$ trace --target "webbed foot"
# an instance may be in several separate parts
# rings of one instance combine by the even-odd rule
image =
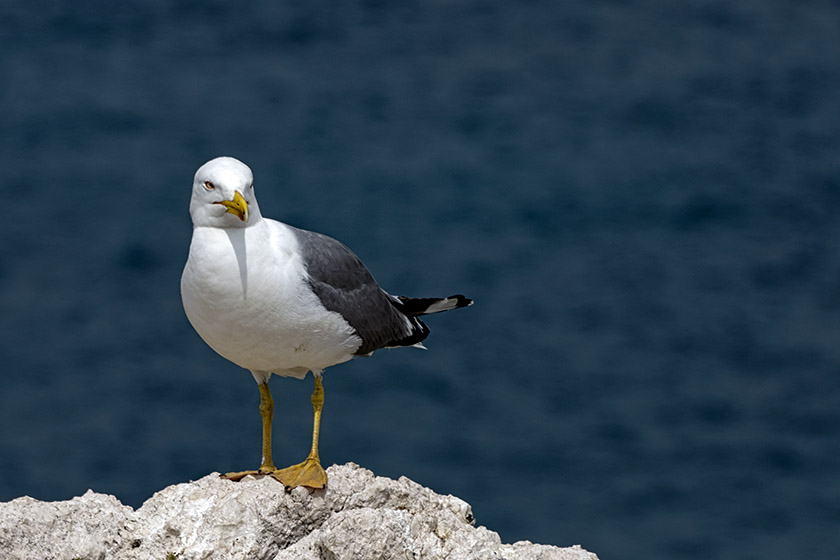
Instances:
[[[310,488],[317,489],[324,488],[327,483],[327,475],[320,463],[317,457],[310,456],[301,463],[282,469],[276,470],[269,475],[289,487],[304,486]]]

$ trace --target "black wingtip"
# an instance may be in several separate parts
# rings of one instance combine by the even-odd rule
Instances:
[[[469,306],[473,304],[472,300],[460,294],[456,294],[445,298],[410,298],[402,296],[397,296],[398,304],[402,313],[408,316],[412,317],[432,314]]]
[[[453,308],[454,309],[465,307],[473,305],[474,300],[468,298],[461,294],[457,294],[450,296],[445,299],[452,299],[456,300],[455,305]]]

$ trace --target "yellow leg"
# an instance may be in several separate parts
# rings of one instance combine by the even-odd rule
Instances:
[[[271,439],[273,412],[273,399],[269,389],[268,382],[259,384],[260,395],[261,393],[260,410],[262,421],[262,462],[259,471],[265,473],[273,472],[276,468],[272,460],[272,446]]]
[[[320,463],[318,451],[318,445],[321,413],[324,400],[324,391],[320,376],[315,376],[315,387],[311,397],[314,413],[314,419],[311,450],[304,462],[282,469],[276,470],[270,475],[288,487],[305,486],[311,488],[325,488],[327,481],[327,475]]]
[[[267,382],[258,384],[261,396],[259,409],[261,414],[262,422],[262,464],[258,470],[253,470],[227,473],[221,477],[232,480],[240,480],[248,475],[269,474],[277,470],[272,461],[271,444],[271,432],[273,413],[273,400]]]

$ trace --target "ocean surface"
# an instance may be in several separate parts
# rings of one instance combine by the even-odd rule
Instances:
[[[840,549],[840,4],[827,1],[429,1],[75,2],[10,0],[0,13],[0,502],[26,494],[42,500],[68,499],[93,488],[137,507],[158,489],[214,472],[256,467],[260,459],[258,392],[251,375],[214,354],[191,329],[182,310],[178,285],[191,234],[188,206],[193,172],[212,156],[233,155],[252,167],[262,214],[337,237],[354,249],[390,293],[437,297],[460,291],[476,300],[474,307],[429,318],[428,350],[387,350],[326,371],[321,453],[324,464],[355,462],[389,478],[403,476],[471,502],[478,523],[498,532],[506,543],[524,539],[563,546],[579,544],[609,560],[838,558]],[[278,465],[301,461],[310,443],[312,381],[275,378],[274,454]]]

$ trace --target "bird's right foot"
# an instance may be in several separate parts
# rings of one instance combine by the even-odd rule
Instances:
[[[269,475],[276,471],[276,468],[267,469],[261,468],[257,470],[250,470],[235,472],[230,472],[220,475],[221,478],[233,481],[239,481],[248,476],[254,476]]]

